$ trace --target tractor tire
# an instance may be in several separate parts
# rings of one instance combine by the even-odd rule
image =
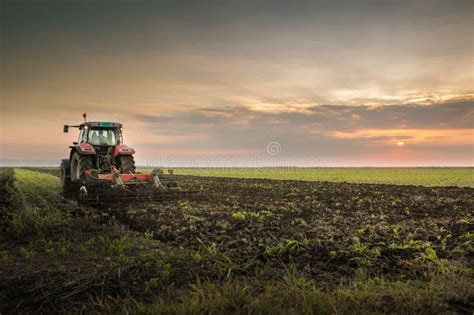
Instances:
[[[72,184],[71,180],[70,169],[69,161],[67,160],[63,160],[60,166],[60,182],[63,189],[64,190],[68,190]]]
[[[134,158],[132,155],[119,155],[118,158],[118,169],[121,174],[134,174],[136,171],[135,163]]]
[[[93,169],[93,166],[92,157],[87,155],[80,155],[79,153],[75,152],[72,157],[71,160],[71,169],[70,167],[71,180],[74,181],[84,179],[86,170]]]

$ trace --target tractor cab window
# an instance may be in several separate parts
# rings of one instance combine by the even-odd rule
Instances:
[[[81,135],[82,137],[80,141],[82,143],[87,143],[88,137],[88,130],[86,129],[84,129]]]
[[[87,140],[88,130],[86,129],[82,129],[79,135],[78,142],[81,143],[87,143],[88,138]]]
[[[95,130],[90,130],[89,135],[89,143],[93,145],[100,146],[114,146],[118,143],[117,142],[119,139],[117,131],[113,129],[99,129]]]

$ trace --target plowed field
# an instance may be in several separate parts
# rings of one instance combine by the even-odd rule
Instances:
[[[199,194],[174,200],[94,206],[83,206],[64,198],[54,169],[1,171],[0,256],[0,313],[69,311],[128,312],[175,314],[225,313],[258,314],[292,313],[353,314],[378,313],[472,313],[474,296],[472,283],[474,230],[474,188],[337,183],[330,182],[178,176],[183,189],[199,190]]]
[[[169,247],[184,248],[197,252],[211,249],[222,255],[223,270],[214,275],[203,261],[201,273],[217,278],[232,275],[279,277],[283,275],[288,265],[292,264],[304,275],[316,280],[322,286],[333,287],[342,281],[351,281],[356,275],[356,270],[362,267],[371,275],[383,276],[389,279],[423,277],[427,266],[423,264],[417,264],[417,260],[423,260],[427,253],[436,253],[437,259],[462,258],[468,249],[466,242],[474,228],[472,215],[474,207],[473,188],[440,188],[409,186],[354,184],[341,183],[188,177],[181,178],[182,186],[192,188],[199,187],[201,194],[198,198],[164,203],[132,204],[101,209],[118,218],[124,224],[139,232],[152,233],[153,237]]]

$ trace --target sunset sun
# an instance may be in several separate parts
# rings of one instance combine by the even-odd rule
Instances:
[[[402,141],[400,141],[396,144],[399,146],[403,146],[405,143]]]

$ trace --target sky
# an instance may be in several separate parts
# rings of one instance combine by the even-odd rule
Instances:
[[[0,165],[55,165],[68,154],[68,146],[78,137],[73,128],[69,134],[62,134],[62,125],[80,123],[84,111],[92,121],[117,121],[123,123],[125,142],[136,150],[136,164],[172,166],[268,166],[272,165],[315,166],[474,166],[474,1],[446,1],[279,1],[142,1],[27,1],[0,0],[0,61]]]

